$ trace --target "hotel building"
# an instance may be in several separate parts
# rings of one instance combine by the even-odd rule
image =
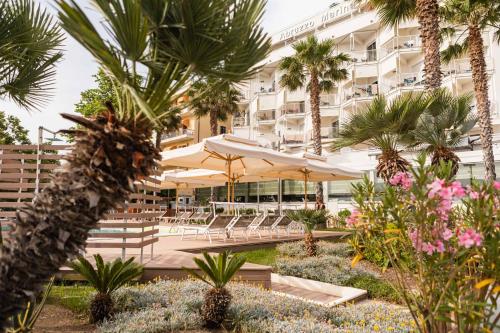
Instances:
[[[236,135],[255,140],[269,147],[291,153],[312,150],[312,128],[309,95],[304,89],[293,91],[280,87],[279,82],[282,74],[278,68],[282,57],[293,55],[292,44],[313,34],[320,39],[332,38],[336,44],[336,52],[347,53],[353,61],[346,65],[349,77],[340,83],[329,93],[321,95],[321,135],[325,153],[330,162],[364,170],[376,181],[374,174],[377,151],[364,147],[350,147],[334,153],[329,148],[337,137],[339,129],[352,113],[363,109],[378,95],[383,95],[390,99],[405,93],[423,91],[424,87],[423,56],[418,24],[415,20],[403,23],[393,28],[385,28],[380,23],[375,10],[364,4],[341,0],[316,15],[305,19],[272,35],[272,49],[263,63],[263,68],[257,75],[242,86],[241,112],[233,117],[230,131]],[[493,40],[493,31],[484,31],[486,61],[488,70],[491,111],[494,129],[494,147],[498,173],[500,173],[500,89],[500,46]],[[465,182],[473,178],[483,179],[482,155],[477,127],[463,141],[463,146],[457,151],[462,163],[458,177]],[[473,92],[470,59],[462,58],[442,66],[443,78],[442,85],[457,95]],[[328,182],[325,187],[325,194],[329,207],[334,210],[349,202],[350,182]],[[303,186],[298,182],[289,181],[283,184],[284,201],[297,199],[303,192]],[[240,184],[242,200],[255,200],[255,184]],[[274,198],[278,186],[271,183],[260,187],[261,193]]]

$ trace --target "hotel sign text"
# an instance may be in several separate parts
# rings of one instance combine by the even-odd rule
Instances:
[[[280,42],[299,35],[312,30],[322,25],[327,24],[340,18],[351,14],[355,8],[355,6],[352,1],[349,1],[344,3],[336,5],[336,6],[328,9],[326,13],[318,15],[309,19],[308,20],[297,25],[287,29],[279,33],[275,38],[279,36],[279,39],[275,42]]]

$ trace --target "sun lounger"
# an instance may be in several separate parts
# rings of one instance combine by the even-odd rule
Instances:
[[[232,236],[235,241],[236,239],[236,233],[237,231],[241,231],[244,235],[247,240],[248,240],[248,235],[247,230],[248,232],[249,228],[255,220],[260,218],[259,216],[253,215],[243,215],[236,219],[233,223],[233,224],[228,227],[228,231],[231,238]]]
[[[194,212],[192,215],[187,218],[185,218],[182,220],[188,224],[190,224],[197,221],[201,216],[204,213],[202,212]]]
[[[234,223],[235,219],[241,218],[238,216],[230,216],[216,215],[207,226],[185,226],[181,227],[182,231],[181,240],[183,240],[185,235],[185,230],[191,230],[196,232],[195,239],[197,239],[198,235],[204,235],[209,238],[210,243],[212,243],[211,234],[217,234],[218,239],[222,233],[226,237],[229,226]]]
[[[186,211],[187,212],[178,213],[176,217],[170,222],[172,224],[169,230],[169,232],[176,227],[178,228],[183,222],[193,214],[192,212]]]
[[[268,230],[272,239],[272,234],[273,226],[275,226],[284,217],[280,215],[266,215],[261,222],[257,227],[255,227],[253,231],[257,232],[259,236],[259,238],[262,238],[261,231]]]
[[[290,230],[294,223],[295,222],[286,215],[284,215],[276,224],[271,227],[271,232],[274,231],[276,232],[278,239],[280,230],[285,231],[288,236],[290,234]]]

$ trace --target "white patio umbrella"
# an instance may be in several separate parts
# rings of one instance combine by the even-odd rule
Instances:
[[[178,177],[180,172],[174,171],[169,172],[165,172],[160,176],[161,182],[160,189],[176,189],[176,201],[175,199],[176,207],[176,211],[178,208],[178,193],[180,189],[193,189],[206,187],[219,186],[224,185],[224,181],[208,180],[198,180]]]
[[[348,180],[360,178],[362,175],[359,171],[348,168],[335,166],[328,163],[326,157],[316,155],[309,153],[302,153],[299,155],[294,155],[294,156],[303,158],[306,162],[305,166],[296,167],[291,165],[287,168],[274,168],[265,172],[265,176],[285,179],[300,180],[304,181],[305,193],[304,204],[307,209],[307,182],[312,181],[317,182],[321,181],[342,180]]]
[[[307,161],[303,158],[278,152],[268,148],[261,147],[257,141],[250,140],[227,134],[207,138],[197,144],[174,150],[163,152],[162,157],[161,165],[166,166],[170,165],[175,166],[191,168],[201,168],[219,171],[223,171],[227,177],[228,191],[228,208],[231,201],[230,197],[232,180],[237,175],[266,175],[266,170],[275,169],[280,169],[293,167],[298,168],[307,166]]]

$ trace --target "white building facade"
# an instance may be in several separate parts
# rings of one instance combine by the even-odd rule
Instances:
[[[320,13],[272,35],[272,48],[260,73],[241,88],[244,96],[241,107],[245,112],[234,118],[233,131],[237,135],[257,140],[264,144],[283,151],[294,152],[312,150],[311,141],[312,129],[309,97],[305,89],[290,91],[278,85],[282,74],[278,68],[281,59],[294,53],[292,44],[314,33],[320,40],[332,37],[337,46],[337,51],[351,55],[352,62],[347,65],[348,78],[337,85],[331,93],[321,95],[321,133],[325,154],[330,160],[352,167],[369,171],[374,169],[376,152],[365,149],[346,148],[339,152],[331,152],[329,147],[338,135],[339,128],[351,113],[360,110],[372,101],[375,96],[382,94],[389,99],[405,93],[424,91],[424,60],[417,21],[406,22],[394,28],[385,28],[380,24],[376,11],[365,5],[359,5],[352,1],[341,1]],[[500,53],[500,46],[493,40],[493,32],[484,32],[486,62],[488,70],[491,111],[495,134],[495,158],[500,159]],[[457,95],[473,92],[470,59],[463,58],[442,66],[444,86]],[[461,168],[461,176],[480,178],[484,175],[480,172],[482,157],[478,140],[478,129],[471,131],[470,138],[464,138],[464,148],[457,152],[468,168]],[[344,196],[340,192],[336,194],[335,185],[330,183],[327,191],[331,200]],[[465,170],[470,167],[472,171],[468,175]]]

